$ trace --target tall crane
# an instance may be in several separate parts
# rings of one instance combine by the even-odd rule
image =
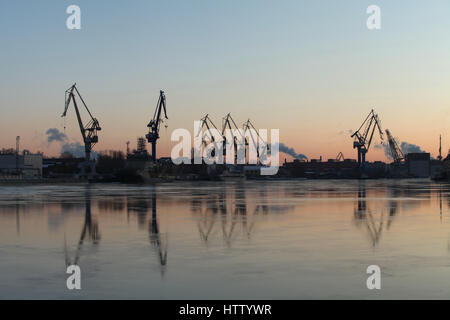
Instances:
[[[95,173],[95,166],[91,159],[91,152],[94,145],[98,142],[98,138],[97,131],[102,130],[97,119],[93,117],[90,111],[75,84],[65,91],[65,108],[62,117],[66,117],[70,102],[73,102],[79,126],[85,147],[85,162],[82,166],[81,170],[81,174],[83,177],[86,173],[85,171],[86,167],[89,167],[91,171],[90,173],[91,175]],[[86,125],[83,124],[77,102],[76,95],[78,97],[87,111],[91,119],[89,121]]]
[[[358,152],[358,164],[361,169],[365,166],[365,158],[371,144],[375,130],[378,129],[381,140],[383,142],[383,132],[381,128],[381,123],[378,116],[373,109],[371,111],[364,121],[361,126],[351,137],[355,139],[354,141],[353,148],[357,148]]]
[[[223,138],[224,136],[224,154],[226,154],[226,145],[227,141],[226,132],[227,129],[230,130],[232,140],[233,140],[234,149],[235,153],[235,160],[237,160],[237,154],[238,146],[244,144],[244,152],[245,150],[245,134],[241,131],[243,130],[239,129],[236,123],[229,112],[225,118],[223,118],[222,133]],[[233,130],[238,132],[240,136],[240,137],[235,136]]]
[[[206,138],[210,139],[212,144],[214,145],[214,149],[211,153],[211,154],[214,158],[215,154],[215,150],[219,150],[217,143],[211,130],[215,130],[216,132],[220,132],[216,126],[210,118],[208,114],[205,114],[207,115],[200,120],[201,124],[201,125],[198,132],[197,131],[196,136],[197,138],[200,134],[201,135],[202,143],[206,148],[206,144],[207,146]],[[206,129],[205,133],[203,133],[203,128],[207,128]]]
[[[156,145],[157,141],[160,137],[159,134],[160,124],[164,121],[161,117],[162,109],[164,110],[164,117],[168,120],[166,109],[166,99],[164,91],[160,90],[160,94],[156,109],[154,115],[153,119],[151,120],[147,126],[149,128],[149,132],[146,136],[147,140],[152,146],[152,157],[153,161],[156,161]]]
[[[386,133],[388,140],[389,145],[392,158],[393,159],[395,164],[400,164],[405,158],[395,139],[393,137],[388,129],[386,129]]]
[[[262,155],[266,156],[269,151],[270,153],[270,145],[260,136],[258,131],[252,123],[250,119],[249,119],[244,123],[243,128],[245,132],[249,134],[253,144],[257,152],[257,156],[259,160],[261,156]],[[260,154],[260,149],[258,146],[259,142],[263,143],[262,144],[261,148],[262,154]],[[246,141],[246,145],[249,145],[250,141]],[[254,131],[256,134],[256,138],[253,133]]]

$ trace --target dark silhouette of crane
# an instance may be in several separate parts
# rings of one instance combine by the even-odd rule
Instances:
[[[245,135],[242,129],[239,129],[236,123],[232,117],[230,113],[223,119],[222,131],[222,135],[224,138],[224,155],[226,155],[226,147],[227,141],[226,130],[228,129],[231,135],[231,138],[233,142],[234,153],[234,157],[235,163],[237,163],[238,151],[239,148],[242,148],[242,150],[245,154]],[[240,135],[238,136],[235,135],[236,131]]]
[[[202,142],[206,144],[205,138],[209,136],[211,138],[211,142],[215,142],[214,135],[212,132],[213,128],[216,132],[220,132],[207,113],[200,121],[201,123],[201,127],[199,128],[199,132],[197,132],[196,136],[198,137],[201,133],[202,135],[203,128],[207,128],[205,132],[202,136]]]
[[[79,126],[85,147],[85,162],[81,166],[81,176],[86,176],[86,168],[90,168],[90,176],[95,175],[95,163],[91,159],[91,152],[94,145],[98,142],[98,138],[97,131],[102,130],[97,119],[93,117],[90,111],[75,84],[65,92],[65,108],[62,117],[66,117],[70,102],[73,102]],[[91,119],[86,125],[83,124],[77,102],[76,95],[77,95],[87,111]]]
[[[395,164],[400,164],[405,158],[403,154],[396,141],[387,128],[386,130],[386,134],[387,136],[390,149],[391,156]]]
[[[157,141],[160,137],[159,132],[160,128],[160,124],[164,121],[161,117],[161,113],[163,108],[165,119],[169,120],[168,119],[166,109],[166,98],[164,93],[161,89],[160,95],[155,112],[154,116],[147,126],[149,128],[149,132],[146,136],[147,140],[152,146],[152,158],[156,163],[156,145]]]
[[[371,111],[364,121],[361,126],[350,138],[355,138],[353,148],[357,148],[358,152],[358,164],[360,168],[364,168],[365,164],[365,158],[371,144],[375,130],[378,129],[381,140],[383,142],[383,132],[381,128],[381,123],[377,114],[376,114],[373,109]]]
[[[253,124],[249,118],[243,125],[243,128],[245,132],[249,135],[252,141],[253,145],[256,150],[257,154],[257,159],[261,164],[261,157],[265,158],[267,157],[267,153],[270,152],[270,146],[260,135],[258,131]],[[245,143],[247,147],[248,146],[251,145],[247,138]],[[256,138],[254,134],[254,133],[256,133]]]
[[[216,150],[220,150],[214,134],[213,131],[220,133],[219,129],[217,127],[210,118],[208,114],[205,114],[207,115],[200,120],[201,124],[201,125],[198,132],[197,132],[195,136],[197,137],[201,135],[202,143],[202,144],[205,148],[211,143],[213,144],[214,148],[211,152],[211,156],[215,158],[215,152]],[[205,132],[203,132],[204,127],[205,128],[206,128]],[[207,140],[211,141],[210,142],[209,144]]]

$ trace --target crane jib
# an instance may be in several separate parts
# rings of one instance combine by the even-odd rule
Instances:
[[[85,145],[85,160],[84,164],[81,169],[81,175],[85,175],[85,167],[89,167],[91,175],[95,174],[95,163],[94,165],[90,158],[91,151],[94,145],[98,142],[98,138],[97,131],[102,130],[97,119],[93,117],[83,98],[77,88],[75,84],[65,92],[65,106],[64,111],[62,117],[67,117],[67,112],[71,102],[72,102],[74,107],[77,118],[82,139]],[[77,97],[80,100],[91,118],[89,122],[85,126],[83,123],[77,101]]]
[[[154,116],[147,126],[149,128],[149,132],[146,136],[147,140],[152,146],[152,159],[156,162],[156,143],[159,138],[159,130],[161,122],[163,122],[163,119],[161,119],[161,113],[163,109],[165,118],[168,119],[167,115],[166,106],[166,100],[165,96],[164,91],[161,90],[157,105],[155,111]]]
[[[358,163],[360,167],[363,167],[365,162],[365,156],[369,149],[371,145],[374,136],[375,130],[378,130],[380,137],[381,141],[383,141],[383,131],[381,127],[381,122],[378,116],[373,109],[372,109],[358,130],[350,136],[353,138],[355,137],[355,141],[353,147],[358,149]]]

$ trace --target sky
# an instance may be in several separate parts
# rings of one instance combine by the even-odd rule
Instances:
[[[398,140],[418,145],[436,158],[442,133],[444,157],[450,147],[450,136],[447,131],[450,124],[450,18],[450,2],[446,0],[425,1],[415,0],[379,1],[347,0],[343,1],[259,0],[167,0],[163,1],[141,0],[126,1],[48,0],[37,1],[15,0],[0,0],[0,148],[14,147],[16,135],[21,137],[21,149],[44,152],[48,156],[60,154],[61,145],[57,143],[47,144],[45,132],[52,127],[66,133],[71,142],[82,141],[73,109],[69,111],[66,120],[62,119],[64,92],[75,82],[94,116],[99,120],[102,127],[95,150],[125,150],[127,140],[135,147],[137,137],[145,135],[161,89],[166,92],[169,121],[162,126],[158,149],[158,156],[169,156],[171,148],[170,133],[177,128],[193,129],[193,122],[208,113],[217,126],[221,126],[222,118],[230,112],[240,126],[249,118],[257,128],[280,129],[280,142],[311,158],[334,158],[342,151],[346,158],[357,158],[349,132],[358,128],[372,108],[378,113],[384,129],[389,129]],[[67,30],[66,25],[66,8],[73,3],[81,7],[81,30]],[[370,30],[366,27],[367,7],[374,4],[381,8],[381,30]],[[386,160],[383,149],[372,148],[367,155],[367,160]]]

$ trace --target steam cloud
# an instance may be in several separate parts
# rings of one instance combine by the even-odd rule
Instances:
[[[289,155],[296,159],[302,160],[302,159],[306,160],[309,158],[303,154],[298,154],[294,149],[287,146],[282,143],[278,143],[279,151]]]
[[[50,129],[46,130],[47,140],[49,144],[53,142],[64,142],[68,139],[65,133],[61,132],[56,128],[52,128]]]
[[[404,156],[405,156],[410,153],[426,153],[426,151],[422,150],[420,146],[408,143],[409,142],[401,142],[400,147],[401,150]],[[389,159],[393,159],[392,158],[390,147],[388,143],[387,142],[384,144],[379,144],[375,145],[376,150],[377,149],[384,149],[385,156]]]
[[[405,142],[402,142],[400,147],[404,155],[411,153],[426,153],[426,151],[422,150],[419,146]]]
[[[387,142],[383,144],[377,144],[373,147],[376,149],[383,149],[386,157],[392,160],[392,157],[390,147],[388,143]]]
[[[76,143],[67,143],[62,146],[61,150],[61,154],[66,153],[70,153],[73,157],[78,158],[84,158],[85,156],[85,147],[78,142],[74,142]],[[91,151],[91,158],[94,159],[98,157],[98,153],[93,151]]]

